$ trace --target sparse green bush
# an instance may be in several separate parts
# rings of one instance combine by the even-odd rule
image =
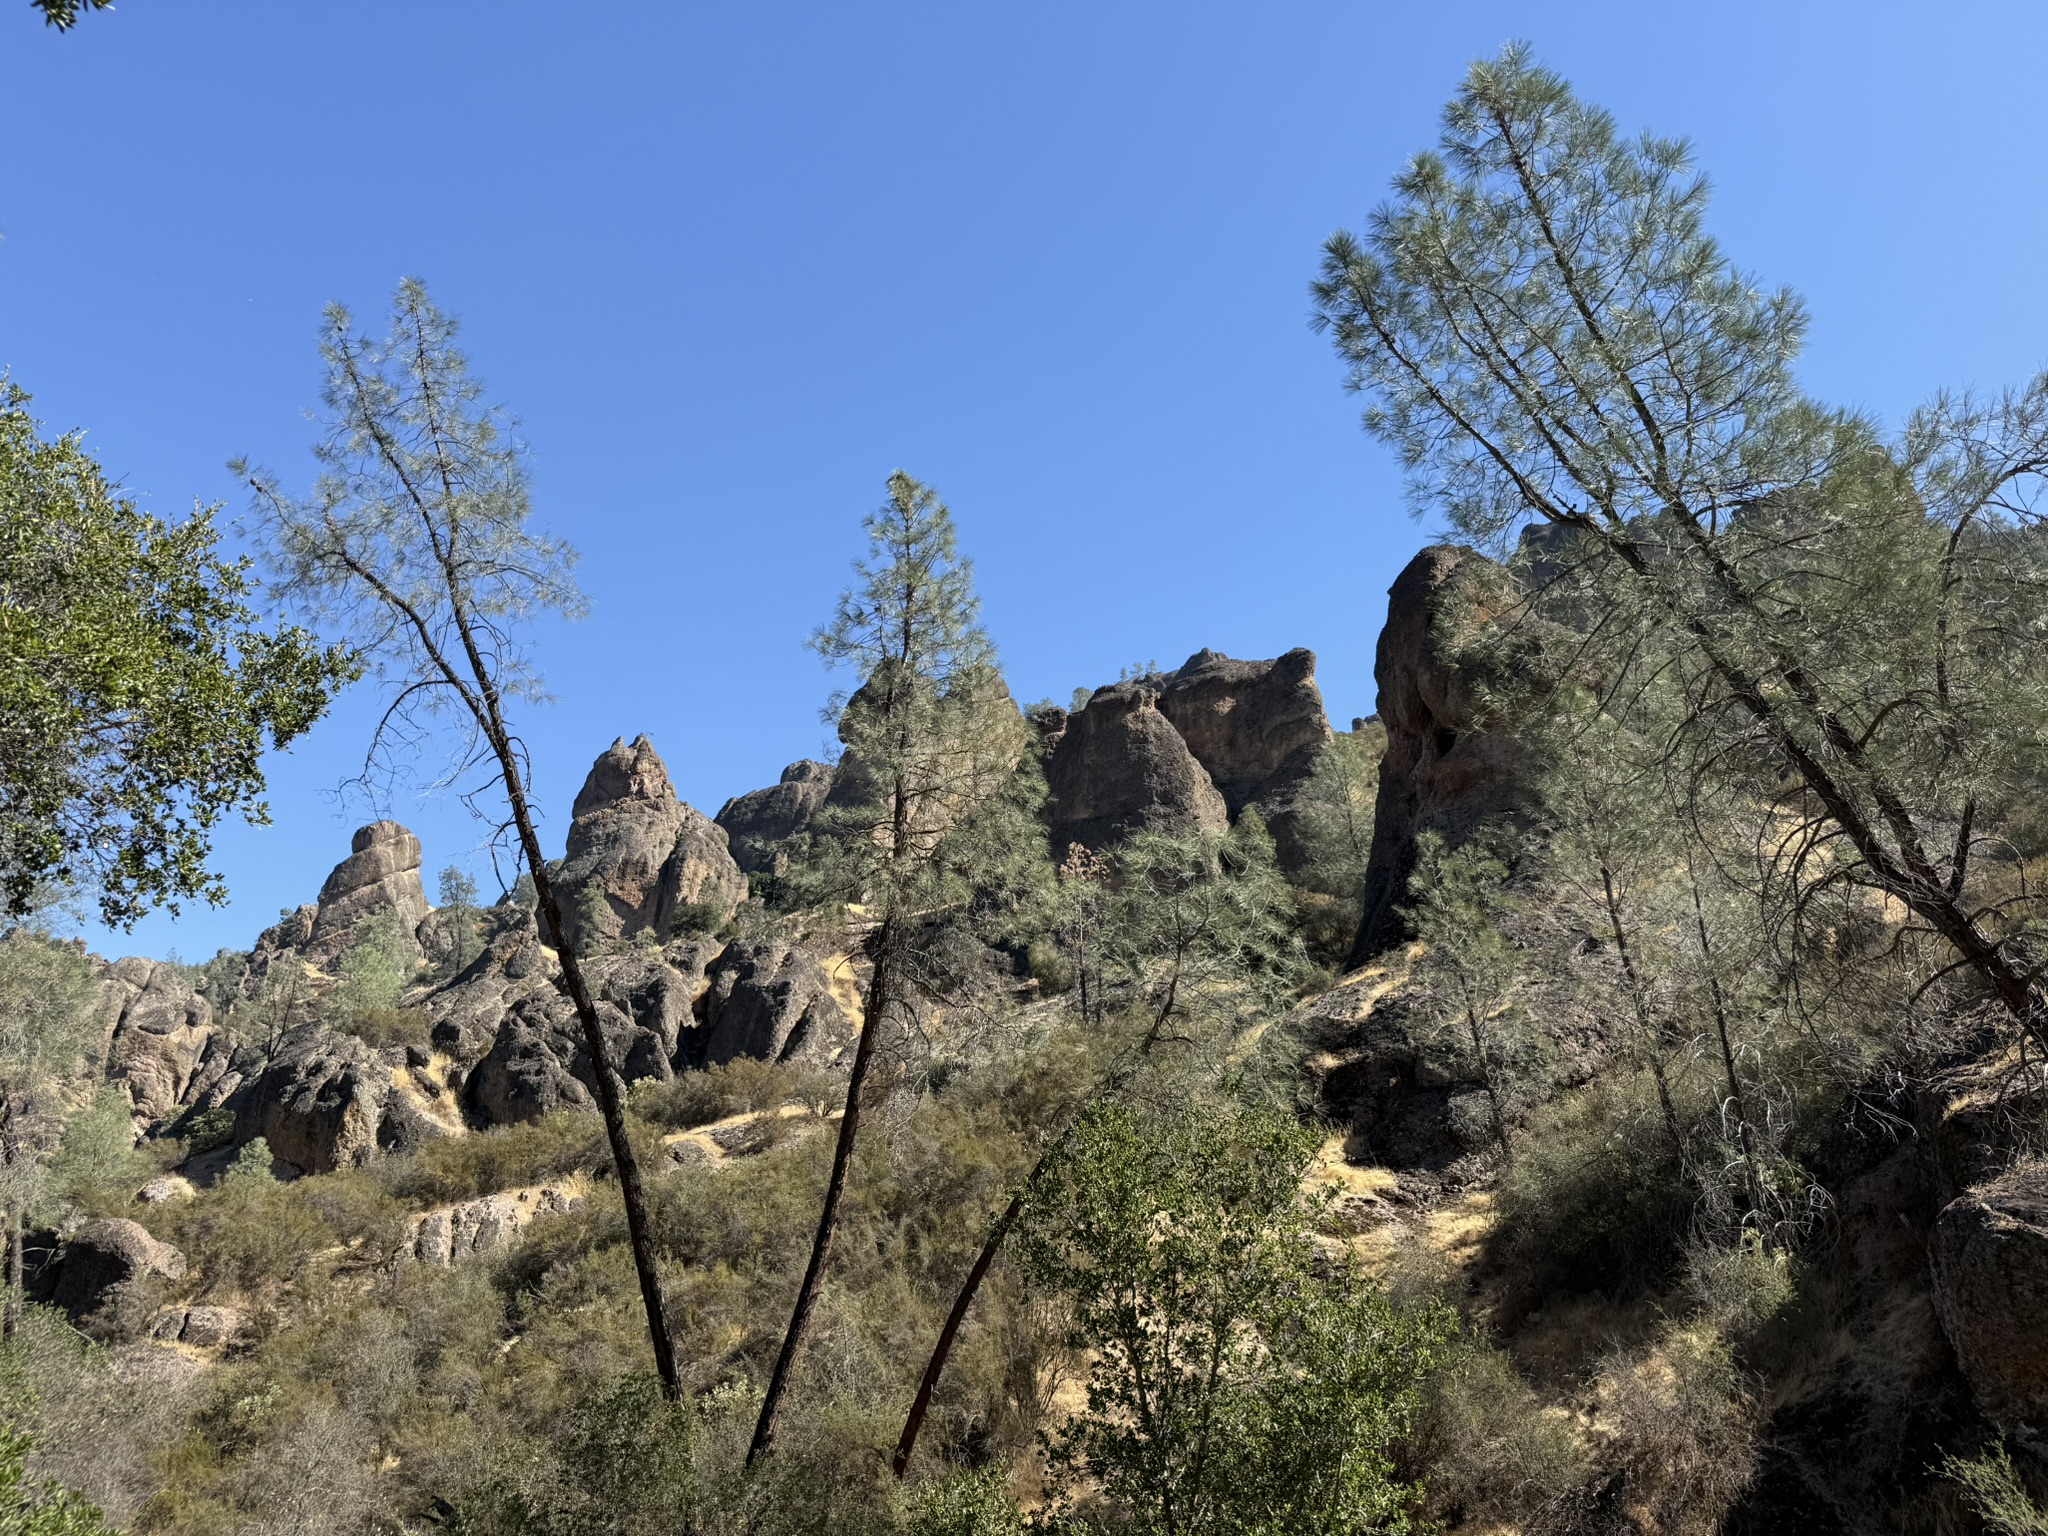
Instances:
[[[329,1244],[331,1233],[294,1184],[279,1183],[269,1176],[269,1152],[263,1147],[260,1178],[252,1158],[249,1170],[226,1178],[166,1216],[171,1238],[184,1252],[208,1290],[252,1292],[268,1282],[288,1281],[300,1274],[316,1252]]]
[[[1792,1256],[1782,1249],[1770,1249],[1754,1231],[1743,1233],[1733,1246],[1721,1247],[1696,1242],[1687,1249],[1685,1268],[1686,1287],[1701,1315],[1724,1337],[1740,1346],[1766,1326],[1792,1302],[1799,1286]]]
[[[916,1485],[904,1496],[901,1523],[906,1536],[1021,1536],[1026,1529],[1023,1516],[1009,1495],[1006,1476],[1000,1466],[961,1471]]]
[[[586,1111],[562,1110],[532,1121],[476,1133],[431,1140],[410,1155],[377,1160],[369,1166],[372,1174],[398,1199],[420,1205],[439,1205],[610,1166],[600,1117]]]
[[[1942,1474],[1960,1486],[1971,1507],[1994,1536],[2048,1536],[2048,1517],[2031,1495],[2003,1444],[1974,1458],[1947,1457],[1942,1466]]]
[[[102,1085],[87,1108],[67,1122],[49,1170],[50,1186],[60,1197],[92,1210],[110,1210],[126,1204],[137,1188],[156,1173],[155,1161],[135,1147],[132,1106],[126,1092],[116,1085]]]
[[[1667,1325],[1646,1348],[1613,1356],[1598,1377],[1597,1390],[1603,1412],[1617,1430],[1611,1451],[1626,1467],[1630,1502],[1650,1512],[1656,1529],[1678,1536],[1715,1536],[1729,1507],[1751,1482],[1757,1465],[1755,1404],[1747,1396],[1729,1344],[1710,1324]]]
[[[413,939],[396,909],[388,909],[364,919],[357,928],[355,942],[337,962],[341,983],[335,996],[349,1015],[392,1009],[413,972],[417,958]]]
[[[348,1012],[336,1025],[341,1032],[354,1035],[376,1050],[399,1046],[426,1048],[430,1043],[432,1018],[424,1008],[367,1008]]]
[[[1567,1423],[1543,1412],[1542,1404],[1506,1354],[1468,1336],[1460,1340],[1425,1385],[1414,1425],[1400,1459],[1426,1487],[1428,1508],[1445,1519],[1525,1526],[1567,1499],[1586,1479],[1586,1457]]]
[[[1628,1293],[1667,1277],[1680,1256],[1690,1199],[1675,1152],[1660,1117],[1650,1074],[1618,1066],[1531,1115],[1516,1146],[1516,1159],[1503,1173],[1498,1195],[1501,1235],[1527,1284]]]
[[[173,1133],[186,1144],[187,1156],[196,1156],[216,1149],[227,1142],[234,1134],[235,1116],[231,1110],[219,1107],[201,1112],[188,1111],[174,1124]]]

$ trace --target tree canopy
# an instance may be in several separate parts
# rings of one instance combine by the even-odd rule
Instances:
[[[172,523],[142,512],[110,483],[76,432],[45,439],[29,412],[26,392],[0,384],[0,901],[10,916],[26,912],[43,882],[91,886],[107,923],[127,926],[154,906],[225,899],[225,885],[207,866],[212,829],[231,811],[259,824],[267,819],[261,754],[297,739],[323,714],[335,689],[356,673],[346,648],[320,645],[302,628],[266,625],[253,607],[246,560],[222,558],[210,508]]]

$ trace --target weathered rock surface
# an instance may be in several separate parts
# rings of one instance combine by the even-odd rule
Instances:
[[[1315,653],[1299,647],[1274,660],[1235,660],[1210,650],[1199,651],[1163,682],[1156,707],[1173,725],[1223,797],[1233,821],[1249,806],[1257,805],[1272,832],[1281,869],[1291,871],[1301,866],[1302,852],[1295,838],[1294,798],[1332,734],[1315,676]]]
[[[243,1334],[247,1326],[246,1315],[237,1308],[208,1305],[168,1308],[156,1318],[150,1329],[150,1336],[160,1342],[173,1342],[199,1348],[208,1348],[230,1344]]]
[[[354,833],[351,855],[336,866],[322,886],[303,957],[326,970],[354,944],[362,922],[388,911],[395,911],[407,942],[429,910],[420,875],[422,852],[419,839],[400,824],[386,820],[367,825]]]
[[[239,1145],[263,1136],[275,1158],[313,1175],[357,1166],[380,1151],[410,1151],[447,1131],[412,1102],[395,1083],[393,1066],[361,1039],[313,1026],[292,1032],[273,1059],[235,1094],[232,1106],[236,1116],[234,1142]]]
[[[817,953],[785,938],[765,937],[734,941],[711,966],[701,1031],[691,1050],[692,1066],[719,1065],[744,1056],[771,1061],[798,1060],[824,1064],[837,1059],[857,1029],[857,1023],[834,994],[831,977]]]
[[[1126,681],[1095,690],[1085,708],[1067,717],[1064,729],[1047,738],[1046,776],[1052,799],[1050,826],[1054,858],[1062,858],[1072,843],[1099,850],[1144,830],[1180,835],[1225,829],[1229,819],[1229,806],[1172,722],[1160,711],[1156,680]]]
[[[174,1280],[184,1275],[187,1263],[177,1248],[159,1241],[135,1221],[117,1218],[91,1222],[74,1234],[65,1246],[51,1299],[77,1320],[121,1299],[127,1287],[154,1276]]]
[[[807,759],[788,765],[777,784],[729,799],[715,819],[727,834],[730,853],[740,869],[748,873],[774,872],[777,852],[788,838],[807,828],[832,791],[835,774],[833,766]]]
[[[164,1118],[193,1100],[226,1069],[228,1051],[210,1004],[195,991],[179,966],[133,957],[114,961],[104,972],[102,1011],[108,1078],[126,1088],[138,1113],[151,1120]]]
[[[1453,667],[1451,623],[1458,612],[1482,615],[1505,599],[1506,570],[1473,551],[1448,544],[1423,549],[1390,587],[1388,617],[1377,648],[1378,713],[1387,733],[1364,896],[1363,919],[1347,963],[1356,969],[1410,937],[1398,911],[1415,865],[1420,835],[1434,830],[1456,845],[1490,817],[1516,809],[1523,793],[1523,753],[1510,734],[1490,727],[1470,677]]]
[[[2048,1425],[2048,1165],[2034,1160],[1962,1195],[1941,1210],[1931,1243],[1935,1303],[1943,1327],[1983,1409],[1995,1418],[2024,1422],[2038,1429]]]
[[[505,1191],[423,1213],[410,1221],[400,1259],[446,1267],[472,1255],[508,1246],[536,1218],[566,1213],[581,1203],[580,1198],[560,1187],[544,1186]]]
[[[666,938],[679,908],[701,908],[711,928],[723,922],[746,896],[746,881],[728,849],[725,830],[676,798],[665,766],[644,734],[628,744],[621,738],[596,760],[574,804],[565,861],[557,880],[567,938],[579,944],[584,892],[593,887],[602,893],[611,916],[607,938],[629,938],[647,931]]]

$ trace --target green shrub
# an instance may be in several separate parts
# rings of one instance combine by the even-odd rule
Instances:
[[[1449,1519],[1523,1527],[1564,1500],[1586,1480],[1586,1458],[1568,1424],[1542,1412],[1542,1405],[1504,1353],[1468,1336],[1459,1342],[1427,1384],[1402,1459],[1424,1483],[1432,1510]]]
[[[2003,1444],[1975,1458],[1947,1457],[1942,1466],[1943,1474],[1962,1488],[1965,1498],[1993,1536],[2048,1536],[2048,1516],[2033,1499]]]
[[[425,1205],[445,1204],[610,1166],[601,1119],[589,1111],[561,1110],[539,1119],[477,1133],[431,1140],[409,1156],[381,1159],[371,1165],[371,1171],[391,1194],[403,1201]]]
[[[185,1253],[208,1289],[252,1292],[265,1283],[290,1280],[301,1273],[313,1255],[331,1241],[330,1231],[294,1185],[279,1183],[268,1176],[268,1151],[265,1147],[262,1178],[252,1169],[241,1177],[226,1177],[168,1216],[172,1239]]]
[[[186,1111],[173,1126],[173,1134],[184,1142],[188,1156],[196,1156],[223,1146],[234,1135],[235,1115],[231,1110],[217,1107],[203,1112]]]
[[[1021,1536],[1026,1529],[1023,1517],[1008,1492],[1007,1477],[999,1466],[959,1472],[916,1485],[904,1497],[901,1524],[906,1536]]]
[[[66,1124],[49,1172],[52,1188],[65,1199],[92,1209],[107,1209],[126,1204],[138,1187],[156,1173],[155,1161],[135,1146],[131,1104],[125,1091],[109,1083],[98,1090],[89,1106]]]
[[[413,939],[396,909],[388,909],[363,920],[356,930],[356,942],[341,956],[337,969],[342,983],[335,995],[350,1014],[390,1010],[412,975],[418,958]]]

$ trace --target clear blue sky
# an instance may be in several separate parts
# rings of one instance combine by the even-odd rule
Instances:
[[[1803,291],[1815,317],[1804,377],[1814,393],[1895,419],[1937,386],[2018,382],[2048,358],[2048,175],[2039,105],[2048,11],[2037,5],[1171,4],[535,4],[522,0],[126,0],[59,37],[20,0],[0,0],[0,85],[13,145],[0,172],[0,357],[52,427],[85,426],[102,461],[155,511],[236,496],[223,462],[241,451],[304,483],[320,306],[338,298],[375,321],[400,275],[417,273],[464,322],[474,364],[537,447],[541,520],[580,544],[594,616],[543,641],[555,704],[526,718],[555,846],[588,763],[616,734],[650,733],[688,799],[708,812],[826,741],[816,712],[831,685],[801,641],[829,608],[886,472],[898,465],[937,485],[955,509],[1017,695],[1061,697],[1134,661],[1315,648],[1333,717],[1367,713],[1386,585],[1428,532],[1407,519],[1390,459],[1362,435],[1304,294],[1326,234],[1360,222],[1408,155],[1426,144],[1466,62],[1519,35],[1629,126],[1690,135],[1718,188],[1713,227],[1745,267]],[[309,898],[371,808],[331,798],[362,746],[372,700],[359,696],[271,768],[274,828],[229,828],[217,848],[234,902],[94,941],[103,950],[203,958]],[[478,833],[453,801],[391,807],[426,839],[429,870],[469,859]]]

